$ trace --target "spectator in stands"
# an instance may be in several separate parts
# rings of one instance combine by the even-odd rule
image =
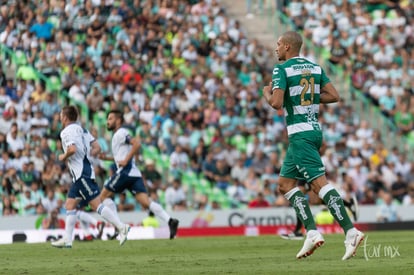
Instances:
[[[269,202],[266,201],[263,194],[264,193],[258,192],[254,199],[249,202],[248,207],[251,208],[259,208],[268,207],[270,206]]]
[[[33,163],[30,164],[28,161],[25,161],[22,166],[22,169],[19,171],[18,172],[19,181],[23,182],[21,183],[26,187],[30,187],[34,181],[35,182],[37,180],[34,171]]]
[[[401,220],[401,219],[397,211],[396,204],[393,199],[391,194],[384,192],[382,196],[382,200],[383,200],[382,204],[379,205],[377,215],[377,221],[382,222],[396,222]]]
[[[53,118],[54,115],[60,112],[60,107],[57,101],[56,100],[55,95],[51,92],[47,92],[46,99],[45,101],[41,101],[39,107],[43,114],[43,116],[47,118],[49,122],[52,122]]]
[[[116,203],[117,207],[117,211],[122,212],[130,211],[134,211],[135,209],[135,200],[132,196],[132,198],[127,195],[126,192],[122,192],[115,197],[117,198],[113,201]]]
[[[2,188],[4,193],[10,196],[10,195],[19,194],[22,190],[23,186],[19,183],[19,180],[17,176],[17,171],[15,167],[11,166],[11,164],[7,162],[7,158],[4,157],[9,155],[7,153],[3,153],[3,159],[6,163],[5,168],[6,166],[6,171],[2,179]]]
[[[145,166],[142,172],[143,177],[145,180],[146,185],[150,190],[154,190],[155,191],[161,188],[163,188],[162,183],[162,176],[159,172],[155,167],[155,163],[154,160],[150,159],[146,159],[145,162]]]
[[[231,178],[240,182],[243,182],[246,178],[248,174],[248,169],[245,165],[244,160],[241,158],[239,158],[234,166],[231,167]]]
[[[203,162],[202,167],[202,171],[204,175],[209,181],[213,181],[215,180],[214,177],[215,163],[214,156],[212,151],[209,151],[206,156],[205,160]]]
[[[263,184],[268,186],[273,193],[277,188],[278,175],[275,173],[274,168],[272,165],[266,165],[265,169],[263,174],[261,174],[260,179]]]
[[[409,109],[409,105],[406,103],[402,103],[399,107],[395,113],[394,118],[396,124],[399,129],[400,133],[404,135],[408,134],[414,127],[414,115]]]
[[[268,164],[269,160],[269,158],[264,154],[263,150],[259,150],[254,152],[254,157],[252,158],[252,162],[251,166],[254,170],[256,174],[260,175],[264,173],[266,165]]]
[[[12,115],[8,109],[6,109],[2,114],[2,115],[0,118],[0,133],[6,135],[9,131],[13,122]]]
[[[388,89],[387,93],[384,95],[380,96],[378,102],[381,110],[384,115],[391,118],[394,116],[395,112],[396,104],[396,100],[393,94],[392,93],[391,89]]]
[[[5,216],[10,216],[17,215],[18,211],[17,207],[16,209],[13,203],[14,197],[13,195],[8,196],[6,195],[7,196],[2,196],[2,205],[3,203],[2,210],[2,215]]]
[[[414,182],[410,182],[408,185],[407,191],[407,195],[406,193],[403,198],[402,205],[414,205]]]
[[[23,192],[18,195],[19,205],[19,215],[35,215],[36,213],[37,204],[39,203],[32,195],[29,188],[27,187],[23,187]]]
[[[400,203],[402,203],[404,198],[407,193],[408,182],[406,182],[401,173],[397,173],[397,180],[392,183],[391,188],[391,192],[393,199],[397,200]]]
[[[256,197],[258,193],[260,193],[261,192],[263,187],[259,177],[258,178],[257,174],[252,166],[251,168],[250,166],[247,177],[242,181],[243,185],[245,186],[246,190],[248,193],[249,198]]]
[[[50,186],[49,186],[46,193],[46,197],[41,199],[40,203],[42,204],[44,208],[47,213],[50,213],[57,209],[58,205],[59,205],[58,200],[58,196],[56,195],[54,187]]]
[[[18,130],[18,126],[16,122],[13,122],[11,126],[10,131],[11,132],[7,133],[6,139],[8,146],[9,151],[13,153],[17,151],[18,150],[23,150],[24,148],[25,139],[20,135]]]
[[[190,168],[189,167],[189,157],[187,153],[183,150],[182,146],[177,144],[174,151],[170,156],[170,172],[175,175],[179,175],[182,171],[183,172]]]
[[[49,212],[49,216],[42,220],[42,228],[45,229],[64,229],[65,227],[65,222],[64,220],[59,218],[58,215],[59,213],[57,209],[56,208]]]
[[[230,167],[228,166],[226,161],[223,156],[221,156],[216,160],[216,164],[212,172],[213,177],[215,184],[216,187],[224,191],[226,191],[227,187],[229,186],[231,182],[230,171]]]
[[[169,211],[173,210],[175,207],[179,206],[183,206],[183,201],[186,201],[186,196],[184,191],[181,185],[181,181],[178,179],[174,179],[171,184],[171,186],[167,187],[166,191],[165,192],[166,210]]]
[[[42,112],[39,107],[38,111],[37,109],[33,118],[32,118],[30,122],[31,124],[31,134],[32,136],[45,137],[47,132],[47,128],[49,127],[49,122],[46,117],[45,118]]]

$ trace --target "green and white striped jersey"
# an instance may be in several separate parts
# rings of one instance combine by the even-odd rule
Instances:
[[[330,82],[328,77],[320,66],[302,57],[294,57],[281,64],[276,64],[273,70],[272,79],[272,90],[276,89],[280,89],[284,90],[284,101],[283,105],[287,128],[289,138],[301,138],[314,136],[315,131],[320,132],[321,127],[318,121],[320,97],[320,89]]]

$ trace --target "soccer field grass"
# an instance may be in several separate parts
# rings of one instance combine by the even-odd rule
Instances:
[[[385,232],[368,232],[366,240],[360,247],[356,256],[349,261],[341,261],[344,251],[344,238],[343,234],[325,235],[325,245],[316,251],[311,257],[301,260],[296,260],[295,256],[304,241],[292,241],[284,240],[277,236],[236,237],[178,238],[174,240],[148,240],[128,241],[121,248],[117,241],[74,242],[72,249],[60,249],[51,247],[49,243],[35,244],[18,243],[11,245],[1,245],[0,274],[113,274],[117,275],[130,274],[399,274],[414,274],[413,244],[414,236],[414,231],[389,231]]]

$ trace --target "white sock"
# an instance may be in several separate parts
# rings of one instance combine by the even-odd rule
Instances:
[[[168,223],[171,217],[169,215],[161,206],[161,205],[155,202],[151,201],[150,205],[149,206],[150,211],[152,211],[156,216],[160,218],[164,221]]]
[[[113,212],[117,213],[117,208],[113,200],[109,198],[106,198],[102,203],[106,206],[110,208]]]
[[[109,222],[113,225],[121,232],[124,226],[124,225],[120,220],[116,212],[113,212],[113,210],[106,206],[101,203],[98,207],[97,210],[98,214],[102,216],[105,220]]]
[[[326,194],[333,189],[334,189],[333,185],[329,183],[325,185],[320,189],[318,196],[319,194],[319,198],[321,198],[323,200]]]
[[[65,237],[66,241],[71,242],[72,242],[73,238],[73,233],[76,222],[77,221],[76,210],[69,210],[66,212],[65,229]]]
[[[85,222],[86,224],[90,224],[96,227],[98,223],[97,219],[95,219],[92,215],[81,210],[78,210],[77,214],[78,218],[81,222]]]
[[[89,229],[89,223],[88,223],[84,221],[80,221],[80,228],[81,226],[83,233],[84,231],[84,236],[88,236],[92,234],[91,233]]]
[[[293,195],[294,194],[299,191],[301,190],[297,187],[294,187],[294,188],[284,194],[284,196],[287,200],[291,200],[290,199]]]

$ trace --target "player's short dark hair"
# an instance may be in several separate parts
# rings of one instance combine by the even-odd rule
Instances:
[[[124,123],[124,119],[123,114],[121,111],[117,110],[110,110],[108,113],[107,117],[109,117],[110,114],[114,114],[116,117],[116,118],[121,120],[121,123]]]
[[[77,107],[72,105],[69,105],[62,108],[62,114],[67,117],[70,121],[77,121],[79,113]]]

